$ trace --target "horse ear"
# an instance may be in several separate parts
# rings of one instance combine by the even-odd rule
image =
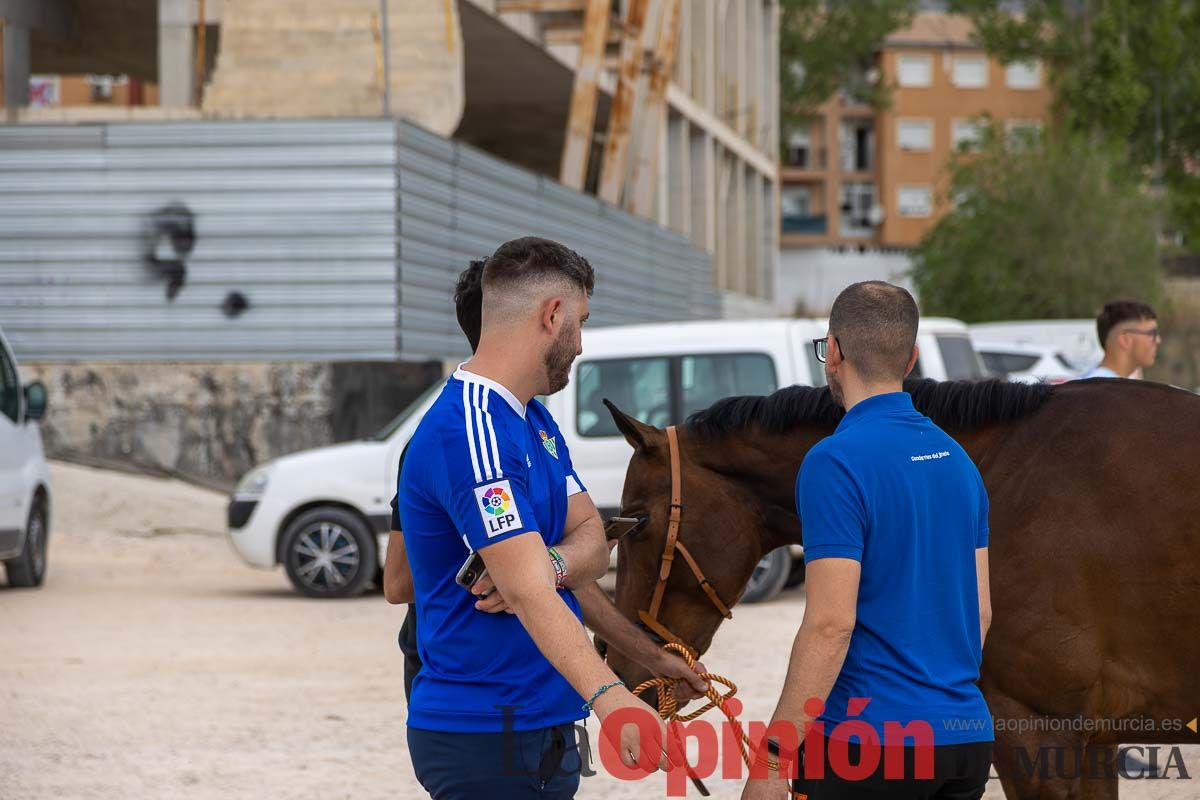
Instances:
[[[641,422],[623,412],[613,403],[604,397],[603,403],[609,410],[618,429],[630,445],[637,451],[648,451],[654,448],[659,430],[655,427]]]

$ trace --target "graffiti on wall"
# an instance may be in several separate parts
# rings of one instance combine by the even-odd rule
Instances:
[[[155,280],[163,280],[166,284],[166,300],[172,303],[186,285],[188,273],[188,259],[195,247],[197,239],[194,214],[184,203],[175,201],[152,212],[147,219],[143,247],[143,261]],[[228,318],[236,318],[251,307],[247,297],[240,292],[230,290],[221,305],[221,310]]]

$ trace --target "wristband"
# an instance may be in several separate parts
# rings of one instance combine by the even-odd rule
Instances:
[[[564,588],[567,575],[567,568],[566,561],[554,547],[548,547],[547,551],[550,557],[555,574],[555,582],[557,588]]]
[[[616,686],[624,686],[623,682],[618,680],[604,685],[597,689],[595,693],[591,697],[583,706],[584,712],[591,712],[593,709],[593,704],[606,692],[610,689]]]

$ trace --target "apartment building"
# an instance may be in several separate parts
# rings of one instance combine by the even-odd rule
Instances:
[[[841,94],[823,104],[810,128],[789,137],[781,170],[781,301],[816,311],[826,308],[840,288],[854,281],[875,278],[903,281],[910,264],[906,251],[918,244],[941,216],[952,211],[947,166],[952,153],[977,141],[985,114],[1012,134],[1041,127],[1053,98],[1041,63],[999,63],[974,42],[971,23],[963,16],[924,11],[908,27],[889,36],[875,63],[882,80],[893,88],[890,107],[881,112]]]

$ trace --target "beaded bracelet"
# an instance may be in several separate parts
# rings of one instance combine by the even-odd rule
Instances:
[[[549,547],[547,550],[550,556],[555,574],[557,588],[564,588],[567,572],[566,561],[554,547]]]
[[[616,686],[624,686],[623,682],[618,680],[604,685],[597,689],[595,693],[591,697],[583,706],[583,710],[590,713],[593,709],[593,704],[608,690]]]

